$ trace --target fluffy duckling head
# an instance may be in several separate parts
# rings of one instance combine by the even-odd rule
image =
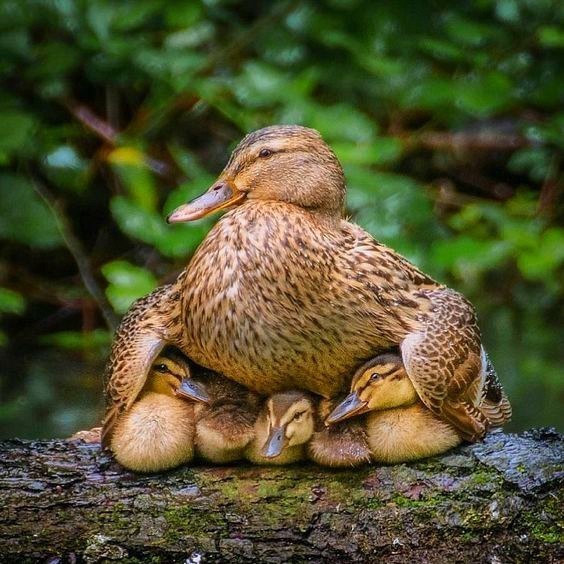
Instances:
[[[178,354],[170,349],[157,357],[150,369],[146,382],[141,395],[150,392],[162,394],[172,397],[179,397],[183,399],[206,403],[210,401],[208,393],[204,384],[194,379],[187,361],[182,355]]]
[[[266,401],[266,415],[269,432],[268,437],[260,453],[267,458],[274,458],[280,455],[285,448],[305,444],[312,436],[314,432],[314,406],[312,401],[305,393],[292,391],[273,395]]]
[[[188,364],[176,355],[170,354],[161,354],[154,362],[149,372],[146,383],[143,389],[142,393],[152,392],[166,395],[174,397],[177,389],[178,389],[183,379],[190,378],[190,370]]]
[[[355,374],[351,384],[351,392],[329,415],[325,420],[325,424],[332,424],[354,416],[374,410],[381,410],[410,405],[418,401],[418,395],[409,378],[400,356],[395,354],[382,354],[365,363]]]
[[[215,211],[241,204],[248,200],[283,202],[301,207],[313,212],[319,212],[332,216],[341,217],[344,208],[345,188],[344,174],[338,159],[316,130],[296,125],[277,125],[261,129],[247,135],[234,150],[225,168],[214,185],[206,192],[194,200],[176,209],[167,219],[171,223],[190,221],[203,217]]]

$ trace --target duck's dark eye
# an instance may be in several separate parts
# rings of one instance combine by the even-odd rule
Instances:
[[[262,149],[259,153],[259,155],[261,158],[265,158],[271,156],[273,153],[273,151],[265,148],[266,149]]]
[[[380,374],[378,373],[373,373],[370,378],[370,381],[375,381],[379,379],[380,378]]]
[[[168,370],[167,366],[164,364],[159,364],[154,366],[154,370],[160,373],[166,373]]]
[[[304,415],[307,412],[303,411],[295,414],[293,418],[296,422],[297,421],[301,420]]]

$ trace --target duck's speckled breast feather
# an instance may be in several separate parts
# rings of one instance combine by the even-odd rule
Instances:
[[[329,397],[346,388],[353,370],[362,362],[382,349],[398,344],[405,334],[417,327],[425,315],[425,290],[439,287],[436,283],[390,249],[376,242],[360,228],[343,220],[321,219],[302,209],[285,203],[251,201],[229,212],[216,224],[199,248],[183,275],[182,310],[186,332],[182,348],[196,362],[219,372],[260,393],[268,393],[295,388],[304,389]]]

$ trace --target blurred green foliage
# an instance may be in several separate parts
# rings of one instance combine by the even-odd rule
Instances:
[[[110,309],[121,315],[132,301],[180,271],[212,223],[169,227],[162,218],[168,211],[210,186],[237,140],[247,131],[276,122],[300,123],[319,129],[343,162],[349,185],[348,210],[361,225],[437,278],[464,292],[477,305],[486,342],[515,406],[514,428],[562,422],[562,331],[564,292],[564,241],[561,169],[564,145],[564,4],[557,0],[484,0],[461,2],[339,0],[250,3],[239,0],[121,0],[0,0],[0,239],[1,391],[0,418],[4,434],[57,435],[70,430],[56,422],[65,418],[76,426],[94,424],[94,412],[79,409],[87,389],[98,403],[100,380],[91,373],[88,386],[78,377],[73,391],[67,385],[77,360],[98,367],[111,339],[91,284],[103,287]],[[40,361],[46,354],[52,372]],[[84,263],[80,276],[76,261]]]

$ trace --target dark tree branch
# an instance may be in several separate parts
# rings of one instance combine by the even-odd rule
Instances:
[[[270,468],[241,465],[214,468],[197,466],[155,476],[137,476],[124,471],[97,446],[76,441],[7,441],[0,444],[0,561],[101,562],[122,558],[129,562],[387,562],[391,563],[500,562],[558,562],[563,557],[561,528],[563,440],[555,431],[543,430],[516,435],[491,434],[484,443],[463,447],[441,457],[417,463],[343,471],[329,471],[310,465]]]
[[[416,137],[414,143],[425,148],[433,150],[472,151],[478,150],[483,151],[501,151],[512,152],[516,150],[530,145],[530,141],[525,136],[515,133],[504,133],[493,130],[483,130],[472,132],[450,132],[428,131],[422,133]]]
[[[109,123],[98,116],[88,107],[73,100],[65,100],[63,103],[73,117],[89,130],[109,145],[114,146],[118,140],[119,134],[118,130],[113,127]]]
[[[75,235],[71,224],[62,205],[51,192],[47,186],[40,180],[36,174],[28,171],[29,176],[32,181],[35,191],[44,201],[52,213],[60,233],[67,248],[73,257],[77,266],[82,281],[86,289],[96,303],[102,314],[109,329],[114,331],[117,326],[118,320],[103,291],[96,280],[89,261],[88,256],[81,242]]]
[[[559,197],[563,190],[564,182],[560,169],[560,157],[555,154],[551,160],[549,168],[540,193],[537,210],[537,214],[550,219],[554,216]]]

